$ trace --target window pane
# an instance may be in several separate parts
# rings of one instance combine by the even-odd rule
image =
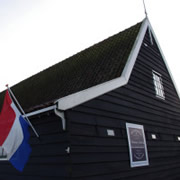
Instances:
[[[162,79],[160,74],[153,71],[152,73],[153,75],[154,89],[155,87],[156,96],[161,98],[164,99],[165,99],[164,87],[163,86]]]

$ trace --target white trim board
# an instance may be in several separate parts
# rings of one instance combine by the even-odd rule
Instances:
[[[171,78],[173,84],[177,93],[177,94],[180,99],[180,94],[178,90],[177,86],[171,72],[168,64],[165,57],[163,52],[161,48],[156,35],[153,29],[149,20],[147,18],[149,26],[149,27],[152,33],[158,47],[161,54],[162,58],[163,59],[166,66],[168,72]]]
[[[26,117],[30,117],[36,115],[49,111],[56,109],[56,105],[54,105],[41,109],[28,113],[25,115],[23,115],[24,119]]]
[[[120,77],[114,79],[103,83],[75,93],[69,95],[61,98],[56,101],[58,109],[63,111],[66,110],[70,109],[76,106],[86,102],[99,96],[109,92],[123,86],[127,84],[129,80],[131,74],[140,49],[145,35],[148,28],[149,27],[155,39],[164,61],[167,67],[169,73],[173,81],[173,79],[169,69],[159,45],[156,37],[148,19],[149,18],[145,18],[141,26],[132,49],[129,56],[126,64],[122,73]],[[178,93],[175,83],[173,82],[177,92]]]

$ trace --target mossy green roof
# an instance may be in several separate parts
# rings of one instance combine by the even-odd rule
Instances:
[[[60,62],[45,70],[19,83],[12,87],[14,93],[22,106],[25,110],[27,112],[47,106],[52,104],[55,100],[91,87],[105,82],[121,76],[123,70],[132,48],[142,23],[139,23],[115,35],[76,54],[70,57],[65,60]],[[4,96],[4,91],[0,95],[0,106],[1,108]]]

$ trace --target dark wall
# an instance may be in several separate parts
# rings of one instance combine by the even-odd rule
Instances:
[[[48,113],[34,117],[30,118],[31,121],[40,136],[40,140],[35,136],[31,129],[30,130],[31,135],[30,139],[30,143],[32,150],[32,154],[31,152],[30,158],[24,169],[22,173],[18,172],[8,161],[0,162],[0,179],[5,180],[13,180],[11,179],[20,180],[57,180],[61,179],[63,180],[67,180],[71,173],[71,170],[69,165],[70,161],[69,154],[65,150],[69,145],[68,136],[68,132],[62,131],[62,126],[61,119],[52,112],[48,112]]]
[[[177,136],[180,135],[180,103],[176,92],[156,44],[157,43],[151,44],[148,31],[147,32],[139,54],[129,82],[126,86],[122,87],[79,106],[71,110],[67,111],[66,116],[69,122],[69,127],[71,142],[72,179],[85,180],[99,180],[124,179],[129,180],[136,179],[140,180],[149,179],[162,179],[171,180],[180,177],[179,169],[180,167],[180,142],[177,141]],[[145,167],[130,168],[130,164],[127,137],[125,126],[126,122],[139,124],[144,126],[146,138],[150,165]],[[165,94],[165,100],[156,97],[155,92],[152,75],[152,70],[159,72],[162,76]],[[115,132],[115,136],[111,137],[107,135],[107,129],[113,129]],[[151,135],[152,133],[157,135],[157,140],[152,140]]]
[[[54,114],[54,112],[50,112],[33,117],[30,119],[35,128],[40,135],[40,139],[36,138],[31,129],[30,130],[31,135],[30,142],[32,148],[32,152],[29,160],[22,173],[16,171],[8,161],[0,161],[0,179],[7,180],[15,179],[18,180],[66,180],[72,179],[83,180],[117,180],[121,179],[132,180],[136,179],[141,180],[163,179],[168,180],[179,179],[180,175],[179,171],[180,165],[180,142],[176,140],[180,133],[180,103],[176,92],[156,44],[151,45],[149,35],[147,32],[129,82],[126,86],[122,87],[70,110],[65,113],[67,121],[67,131],[62,131],[62,126],[61,119]],[[144,126],[147,144],[150,165],[145,167],[130,168],[130,163],[128,146],[125,122],[139,124]],[[154,87],[152,75],[152,70],[159,72],[162,76],[165,94],[165,101],[156,97]],[[107,135],[107,129],[113,129],[116,135],[113,137]],[[151,134],[157,134],[157,139],[152,141]],[[70,155],[65,151],[70,146]]]

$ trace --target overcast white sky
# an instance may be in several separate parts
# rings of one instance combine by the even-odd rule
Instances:
[[[131,26],[144,19],[143,0],[0,0],[0,91],[4,90],[7,83],[11,86],[48,67],[102,40]],[[158,39],[174,78],[180,92],[180,45],[180,23],[179,19],[180,15],[180,0],[145,0],[149,18]]]

